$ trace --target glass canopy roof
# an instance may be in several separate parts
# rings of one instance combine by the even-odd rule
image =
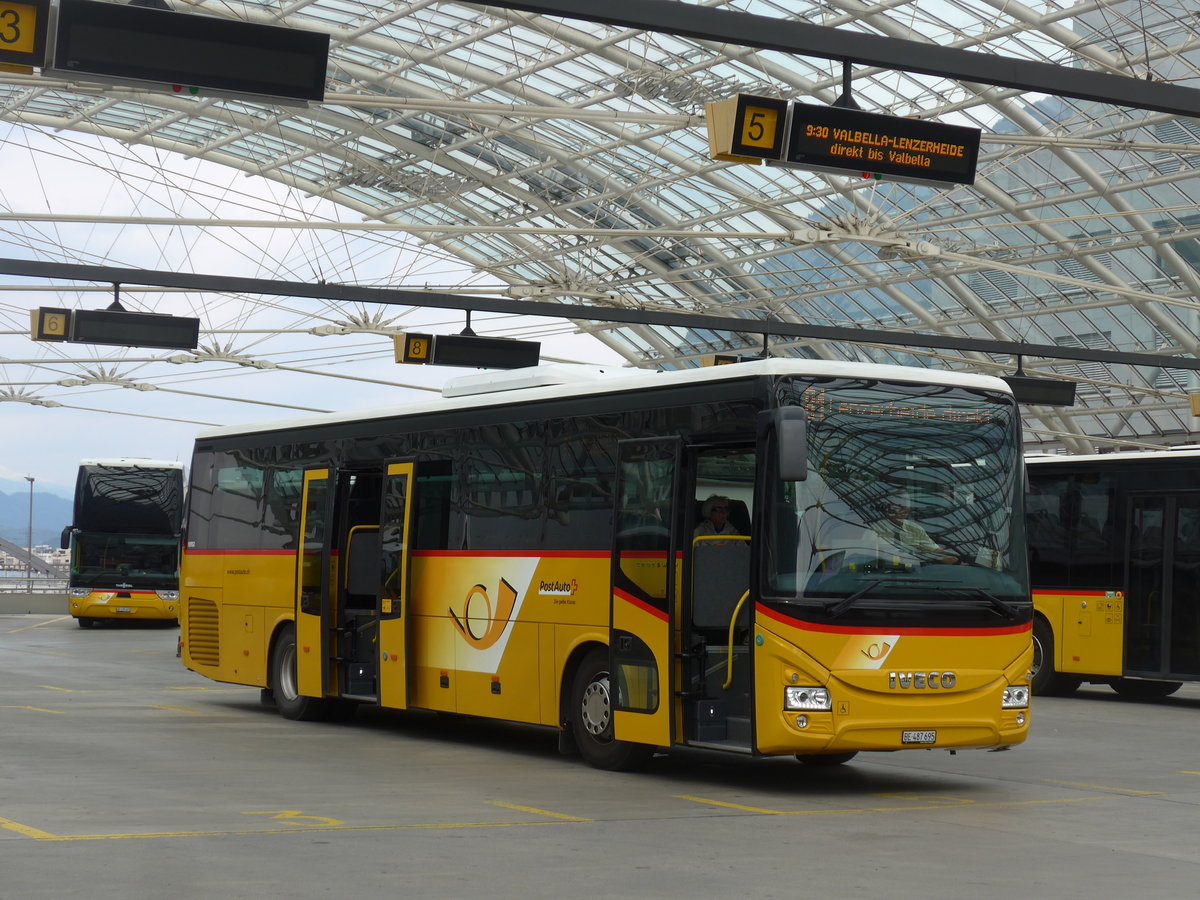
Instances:
[[[104,86],[36,74],[0,74],[0,109],[8,142],[25,144],[39,167],[59,155],[117,176],[126,205],[114,216],[112,195],[92,204],[37,204],[5,188],[2,256],[226,273],[419,289],[423,286],[560,303],[564,319],[636,367],[697,366],[714,353],[759,353],[759,334],[572,319],[572,304],[669,310],[773,321],[1195,358],[1200,284],[1200,123],[1176,116],[864,66],[851,66],[853,98],[863,110],[976,127],[984,132],[975,184],[940,188],[710,159],[704,105],[741,92],[828,105],[842,93],[842,63],[445,0],[236,2],[166,0],[177,10],[327,32],[333,38],[325,100],[304,108],[199,96],[153,86]],[[1200,15],[1192,0],[734,0],[701,5],[1200,89]],[[283,333],[323,336],[322,354],[351,376],[364,334],[376,340],[406,327],[397,310],[328,303],[302,310],[271,299],[193,294],[187,302],[202,321],[201,348],[193,355],[100,348],[89,356],[27,341],[29,307],[95,305],[95,297],[60,287],[58,296],[22,294],[23,278],[1,297],[0,400],[63,406],[81,385],[154,390],[178,376],[180,362],[197,363],[189,373],[281,369],[297,348],[277,339]],[[1197,429],[1187,399],[1198,377],[1187,369],[886,344],[776,337],[766,343],[770,354],[867,361],[1068,379],[1078,383],[1075,407],[1026,407],[1026,437],[1031,449],[1080,451],[1191,443]],[[95,235],[117,226],[159,235],[151,259]],[[157,291],[124,295],[126,308],[180,312],[178,295]],[[153,162],[150,175],[132,175],[136,155],[216,163],[185,175]],[[502,318],[491,333],[526,336],[548,326]],[[236,260],[202,254],[204,234],[217,235]],[[279,258],[270,247],[274,230],[303,235]],[[171,239],[189,228],[173,256],[163,252]],[[214,177],[223,170],[255,176],[252,181]],[[153,188],[177,199],[148,201]]]

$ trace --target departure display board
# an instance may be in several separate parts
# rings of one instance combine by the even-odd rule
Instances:
[[[179,317],[162,314],[106,310],[75,310],[71,316],[69,341],[79,343],[176,349],[194,349],[198,346],[199,318]]]
[[[297,103],[323,100],[330,38],[327,34],[215,17],[91,0],[60,0],[50,70],[75,78],[92,77],[102,81],[159,83],[180,88]]]
[[[473,335],[435,335],[409,332],[394,336],[395,360],[402,363],[479,368],[510,369],[537,366],[540,360],[540,342],[522,341],[503,338],[490,338]]]
[[[981,133],[979,129],[865,112],[849,108],[793,103],[784,163],[820,170],[834,170],[871,175],[892,176],[894,180],[911,180],[922,182],[974,184]]]

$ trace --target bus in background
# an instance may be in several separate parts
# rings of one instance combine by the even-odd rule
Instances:
[[[1035,610],[1033,691],[1042,694],[1070,694],[1083,682],[1108,684],[1120,695],[1138,698],[1166,697],[1180,688],[1183,682],[1200,680],[1200,452],[1194,449],[1028,458],[1027,529]]]
[[[771,360],[685,371],[555,383],[556,372],[539,369],[467,377],[446,385],[442,398],[405,407],[203,432],[193,454],[181,574],[181,642],[185,666],[218,681],[261,687],[289,719],[341,717],[357,705],[442,711],[556,728],[561,749],[604,769],[633,768],[659,748],[686,746],[757,755],[794,755],[807,764],[838,764],[864,750],[995,748],[1019,744],[1027,735],[1032,612],[1026,569],[1019,417],[1008,386],[992,377],[847,363]],[[697,527],[714,506],[723,506],[720,530]]]
[[[70,550],[68,593],[70,614],[86,629],[105,619],[178,620],[178,567],[180,534],[184,501],[184,471],[181,463],[129,458],[83,460],[79,467],[74,498],[73,524],[63,530],[61,546]]]

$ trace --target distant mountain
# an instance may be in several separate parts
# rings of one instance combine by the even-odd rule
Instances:
[[[45,544],[54,547],[58,547],[62,528],[71,524],[73,512],[73,500],[52,493],[39,491],[35,481],[33,495],[33,545]],[[30,497],[27,488],[25,492],[5,492],[0,489],[0,536],[24,548],[28,543]]]

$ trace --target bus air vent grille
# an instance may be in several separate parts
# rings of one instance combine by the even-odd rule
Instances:
[[[219,665],[219,620],[216,604],[211,601],[202,599],[191,599],[188,609],[188,629],[187,638],[191,659],[198,664],[215,667]]]

